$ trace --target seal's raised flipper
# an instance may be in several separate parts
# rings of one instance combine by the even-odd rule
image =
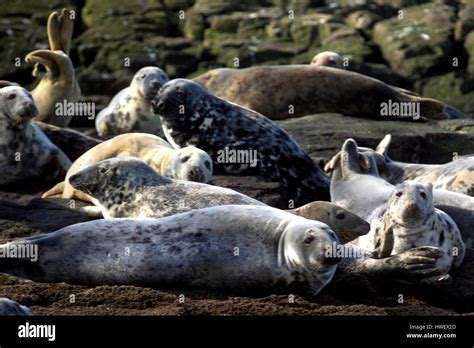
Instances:
[[[375,150],[376,152],[377,153],[385,157],[387,157],[388,153],[388,149],[391,143],[392,138],[391,135],[392,134],[386,134],[386,135],[377,146]]]
[[[45,198],[56,195],[62,194],[64,189],[65,182],[63,181],[54,186],[54,187],[42,194],[41,198]]]
[[[51,51],[55,51],[60,50],[67,54],[69,53],[70,45],[72,37],[74,24],[74,20],[71,16],[70,11],[64,8],[63,8],[60,15],[56,11],[50,14],[47,25],[48,40]]]

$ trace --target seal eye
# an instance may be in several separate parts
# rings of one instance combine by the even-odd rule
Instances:
[[[145,79],[147,75],[146,74],[142,74],[140,77],[141,79]]]
[[[206,168],[210,170],[210,168],[211,166],[209,161],[205,161],[205,164]]]
[[[16,98],[16,94],[12,94],[14,93],[10,94],[7,96],[8,101],[9,100],[12,100]]]
[[[427,197],[426,193],[422,191],[421,190],[420,196],[424,199],[428,198]]]
[[[338,214],[337,212],[336,218],[340,220],[344,219],[345,218],[345,214],[343,212],[339,212]]]
[[[404,194],[401,192],[397,192],[396,195],[398,197],[400,197]]]
[[[184,96],[184,92],[182,88],[178,87],[176,91],[176,94],[178,98],[183,98]]]
[[[315,236],[311,235],[309,236],[308,236],[304,239],[304,243],[307,244],[309,244],[313,242],[315,238]]]
[[[103,174],[107,173],[109,170],[108,168],[104,167],[100,167],[99,170],[100,173]]]
[[[190,156],[185,156],[181,158],[181,162],[183,163],[187,162],[190,158]]]

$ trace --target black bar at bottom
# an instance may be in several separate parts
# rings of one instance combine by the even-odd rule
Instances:
[[[474,317],[344,317],[336,317],[6,317],[0,318],[0,347],[7,348],[15,344],[32,344],[36,346],[46,344],[134,344],[211,344],[287,344],[292,346],[296,344],[309,344],[313,346],[321,344],[397,344],[402,343],[418,345],[431,345],[441,344],[474,346]],[[33,325],[55,325],[55,341],[50,341],[46,338],[19,338],[19,327],[28,323],[30,330]]]

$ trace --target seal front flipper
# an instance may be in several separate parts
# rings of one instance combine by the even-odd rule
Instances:
[[[406,280],[418,280],[442,275],[443,271],[436,267],[436,263],[444,254],[439,248],[433,247],[418,247],[397,255],[395,255],[382,259],[375,259],[370,257],[370,254],[366,252],[362,258],[346,258],[342,260],[339,267],[350,272],[362,274],[371,277],[384,277],[388,276]]]
[[[63,181],[54,186],[54,187],[42,194],[41,198],[45,198],[56,195],[62,194],[64,189],[65,182]]]

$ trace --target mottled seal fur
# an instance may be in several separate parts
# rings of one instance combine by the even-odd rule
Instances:
[[[74,189],[68,182],[69,178],[80,170],[97,162],[110,158],[117,157],[130,156],[141,159],[162,175],[177,179],[203,182],[207,182],[212,176],[212,161],[207,153],[193,146],[186,147],[179,149],[173,149],[169,143],[155,135],[140,133],[131,133],[117,136],[95,146],[83,154],[76,160],[68,171],[65,180],[43,194],[43,198],[62,193],[62,197],[67,199],[72,198],[76,198],[87,202],[91,202],[90,197]]]
[[[223,68],[212,70],[193,79],[216,96],[250,109],[254,110],[272,119],[284,119],[319,113],[333,112],[355,117],[384,118],[381,114],[381,105],[390,101],[397,103],[404,102],[418,102],[420,107],[420,116],[429,119],[443,119],[463,117],[461,113],[433,99],[422,98],[407,94],[376,79],[350,71],[313,65],[287,65],[283,66],[259,66],[241,69],[235,69]]]
[[[397,184],[406,180],[415,180],[424,183],[431,183],[435,189],[441,189],[465,194],[470,196],[474,196],[474,156],[463,157],[444,164],[425,164],[400,162],[392,160],[388,155],[388,149],[391,142],[391,135],[387,134],[374,151],[370,149],[359,147],[359,151],[363,150],[369,152],[374,156],[380,176],[392,184]]]
[[[324,51],[314,56],[310,64],[312,65],[319,66],[323,66],[341,69],[345,69],[343,58],[337,53],[329,51]]]
[[[25,306],[18,304],[18,303],[6,298],[0,297],[0,316],[31,316],[32,314],[31,310]]]
[[[46,73],[42,76],[38,84],[31,92],[39,110],[36,120],[56,125],[62,127],[67,127],[74,115],[56,115],[56,103],[62,103],[65,101],[75,103],[79,101],[81,94],[79,86],[76,79],[73,65],[68,55],[74,26],[74,20],[67,9],[63,9],[60,15],[56,11],[49,15],[47,26],[50,50],[36,50],[28,54],[25,58],[26,62],[34,63],[35,67],[33,71],[33,76],[38,76],[38,66],[41,65],[46,69]]]
[[[154,134],[162,136],[163,134],[159,117],[152,113],[150,103],[155,96],[157,92],[169,79],[165,72],[161,68],[151,66],[142,68],[135,74],[129,87],[125,88],[115,95],[107,107],[98,114],[95,122],[97,131],[100,136],[114,135],[132,132],[142,132]]]
[[[30,120],[39,112],[31,95],[26,89],[14,86],[0,88],[0,164],[1,168],[0,177],[0,185],[19,185],[40,179],[44,182],[55,178],[60,174],[65,174],[71,164],[66,155],[49,140],[43,132]]]
[[[93,285],[116,284],[135,284],[148,286],[201,288],[237,292],[254,293],[258,291],[301,291],[315,296],[333,277],[339,259],[325,256],[327,249],[337,245],[337,236],[328,226],[322,223],[305,219],[270,207],[242,206],[235,205],[205,208],[158,219],[135,220],[131,219],[98,220],[69,226],[53,233],[12,242],[35,244],[41,252],[37,261],[0,258],[0,271],[41,282],[62,282]]]
[[[119,157],[100,161],[84,168],[68,178],[71,188],[82,191],[92,198],[91,200],[101,211],[105,218],[157,218],[191,210],[220,205],[236,204],[263,205],[263,203],[232,190],[215,186],[182,180],[175,180],[162,176],[143,161],[132,157]]]
[[[375,257],[382,258],[402,253],[413,248],[428,246],[438,247],[443,253],[443,257],[437,260],[436,267],[440,270],[440,275],[444,276],[453,268],[459,267],[464,259],[465,251],[465,246],[458,228],[454,221],[445,213],[433,207],[432,184],[424,185],[415,181],[405,181],[396,186],[387,204],[375,210],[369,220],[371,224],[371,230],[367,235],[359,237],[356,242],[358,246],[366,250],[373,252]]]
[[[261,176],[268,181],[280,182],[286,194],[285,199],[299,205],[316,200],[328,200],[328,189],[329,181],[322,171],[288,133],[263,115],[216,97],[193,81],[182,79],[176,79],[165,84],[152,103],[153,111],[161,116],[164,133],[169,142],[178,147],[193,145],[203,149],[213,158],[215,174],[236,174]],[[256,154],[256,162],[254,166],[249,163],[234,163],[222,156],[226,149]]]
[[[332,171],[331,190],[331,201],[336,204],[367,220],[374,210],[387,203],[395,187],[380,177],[374,157],[363,151],[359,152],[356,143],[353,139],[348,139],[344,143],[340,152],[327,163],[326,169]],[[433,194],[434,206],[448,214],[455,222],[461,233],[463,240],[467,247],[474,247],[474,232],[471,225],[474,220],[474,198],[469,196],[444,190],[434,189]]]

